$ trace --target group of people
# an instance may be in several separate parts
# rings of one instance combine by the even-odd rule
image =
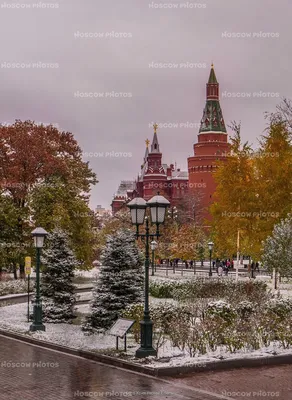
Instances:
[[[227,276],[229,271],[229,270],[234,268],[234,263],[233,258],[231,261],[230,259],[220,260],[217,257],[216,261],[213,261],[213,270],[215,270],[215,268],[218,275],[218,276],[222,276],[223,274]]]

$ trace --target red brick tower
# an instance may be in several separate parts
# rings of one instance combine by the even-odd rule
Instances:
[[[155,195],[159,191],[161,195],[166,196],[168,195],[167,190],[167,174],[162,164],[162,153],[160,152],[158,140],[157,135],[157,130],[158,126],[156,123],[154,126],[154,133],[153,140],[151,145],[151,149],[147,157],[147,169],[145,172],[143,179],[143,189],[144,194],[143,197],[146,201]]]
[[[219,101],[219,84],[217,81],[213,65],[212,63],[209,79],[206,90],[206,104],[204,110],[198,137],[198,143],[194,143],[194,156],[188,158],[189,188],[194,192],[200,192],[201,198],[201,206],[205,211],[213,200],[213,194],[216,188],[216,184],[214,180],[213,173],[216,168],[216,161],[225,159],[230,147],[228,141],[228,137]],[[205,216],[209,216],[206,211]]]

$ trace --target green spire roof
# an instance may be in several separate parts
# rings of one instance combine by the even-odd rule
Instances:
[[[218,83],[217,80],[214,69],[214,65],[212,63],[211,68],[211,69],[208,82],[210,84],[216,84]]]
[[[226,129],[219,101],[215,100],[207,100],[204,110],[200,128],[199,132],[208,132],[212,131],[219,132],[225,132],[226,134]]]

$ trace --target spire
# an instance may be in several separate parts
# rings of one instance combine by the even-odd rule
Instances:
[[[160,153],[158,140],[157,135],[157,131],[158,125],[156,122],[153,126],[154,130],[154,134],[153,139],[151,146],[151,153]]]
[[[150,140],[148,139],[145,140],[146,146],[146,147],[144,159],[144,163],[148,162],[147,161],[147,159],[149,152],[149,148]]]
[[[222,132],[226,133],[226,129],[220,104],[219,99],[219,84],[216,77],[214,69],[214,65],[212,63],[208,82],[206,86],[206,104],[204,109],[199,132],[201,133],[212,132]]]
[[[214,65],[212,62],[211,69],[209,77],[208,84],[218,84],[214,69]]]

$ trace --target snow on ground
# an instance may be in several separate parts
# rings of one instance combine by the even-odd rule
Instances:
[[[54,343],[76,349],[80,349],[97,352],[95,351],[103,352],[114,351],[116,343],[116,337],[108,335],[87,335],[82,332],[79,325],[67,324],[53,324],[45,323],[46,328],[46,332],[29,332],[29,327],[32,322],[27,322],[27,304],[18,304],[13,306],[0,307],[0,329],[21,333],[26,333],[39,340]],[[209,362],[218,362],[222,359],[260,358],[266,356],[272,357],[275,354],[292,354],[292,349],[285,350],[275,345],[252,352],[243,351],[232,354],[221,348],[214,352],[209,352],[204,355],[194,357],[190,357],[187,352],[171,346],[171,344],[168,340],[158,351],[158,360],[150,357],[147,363],[147,367],[156,368],[176,366],[184,366],[193,365],[204,366]],[[145,360],[134,360],[134,355],[136,350],[139,346],[134,340],[131,335],[128,335],[127,340],[128,347],[127,352],[129,359],[138,363],[145,363]],[[88,305],[82,305],[78,307],[78,312],[88,312]],[[152,302],[165,301],[165,299],[151,299]],[[120,338],[120,348],[123,349],[123,340]]]

